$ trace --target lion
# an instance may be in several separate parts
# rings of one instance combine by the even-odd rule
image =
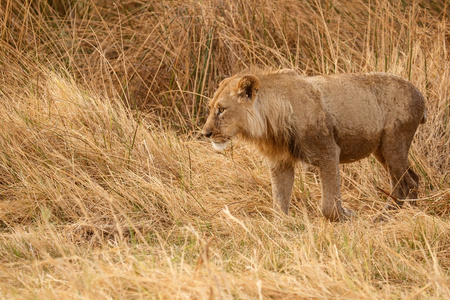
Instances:
[[[324,217],[332,221],[339,221],[356,216],[353,211],[342,206],[340,183],[339,164],[360,160],[372,154],[389,173],[393,191],[384,210],[388,211],[400,208],[406,199],[416,199],[419,177],[408,165],[408,152],[418,126],[426,121],[426,113],[424,97],[416,87],[403,78],[387,73],[358,73],[321,76],[303,76],[292,70],[283,69],[277,71],[247,70],[222,81],[209,104],[210,112],[203,129],[204,136],[211,139],[215,149],[223,151],[234,137],[238,137],[255,147],[267,160],[271,175],[273,206],[276,211],[288,214],[294,179],[294,167],[297,162],[302,161],[317,167],[319,172],[321,186],[321,211]]]

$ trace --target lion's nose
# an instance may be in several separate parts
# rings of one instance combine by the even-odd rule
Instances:
[[[212,134],[212,131],[210,130],[205,130],[204,129],[203,134],[206,138],[210,138]]]

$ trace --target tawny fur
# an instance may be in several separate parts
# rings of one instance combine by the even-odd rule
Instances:
[[[353,162],[373,154],[388,171],[392,182],[394,199],[400,199],[394,203],[389,203],[386,208],[391,209],[402,205],[404,198],[417,198],[418,176],[409,167],[407,159],[410,146],[418,125],[426,121],[426,113],[424,99],[420,91],[407,81],[400,77],[385,73],[345,74],[326,76],[303,77],[292,70],[266,71],[246,71],[222,81],[210,104],[210,113],[203,131],[220,148],[231,139],[237,136],[255,146],[268,161],[271,174],[274,203],[274,208],[287,214],[289,206],[294,178],[294,166],[297,161],[301,160],[319,167],[322,189],[322,212],[329,220],[337,220],[354,215],[351,211],[342,207],[340,194],[339,163]]]

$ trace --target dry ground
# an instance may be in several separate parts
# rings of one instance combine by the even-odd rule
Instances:
[[[450,151],[449,147],[450,71],[450,9],[448,1],[296,1],[292,0],[276,1],[188,1],[10,0],[0,2],[0,295],[4,299],[120,299],[124,298],[201,299],[281,299],[383,299],[450,298]],[[278,221],[272,215],[269,173],[263,161],[240,142],[224,153],[215,153],[209,143],[198,135],[206,115],[206,103],[220,80],[250,65],[293,68],[306,75],[349,72],[386,71],[410,79],[427,98],[428,122],[420,127],[410,151],[410,162],[421,178],[419,209],[404,209],[386,223],[371,222],[384,204],[390,187],[385,171],[372,158],[342,167],[342,192],[345,203],[360,216],[351,222],[329,223],[319,213],[320,186],[314,170],[298,166],[290,217]]]

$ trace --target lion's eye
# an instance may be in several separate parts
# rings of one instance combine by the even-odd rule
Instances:
[[[225,108],[221,107],[218,108],[218,113],[220,114],[224,112]]]

